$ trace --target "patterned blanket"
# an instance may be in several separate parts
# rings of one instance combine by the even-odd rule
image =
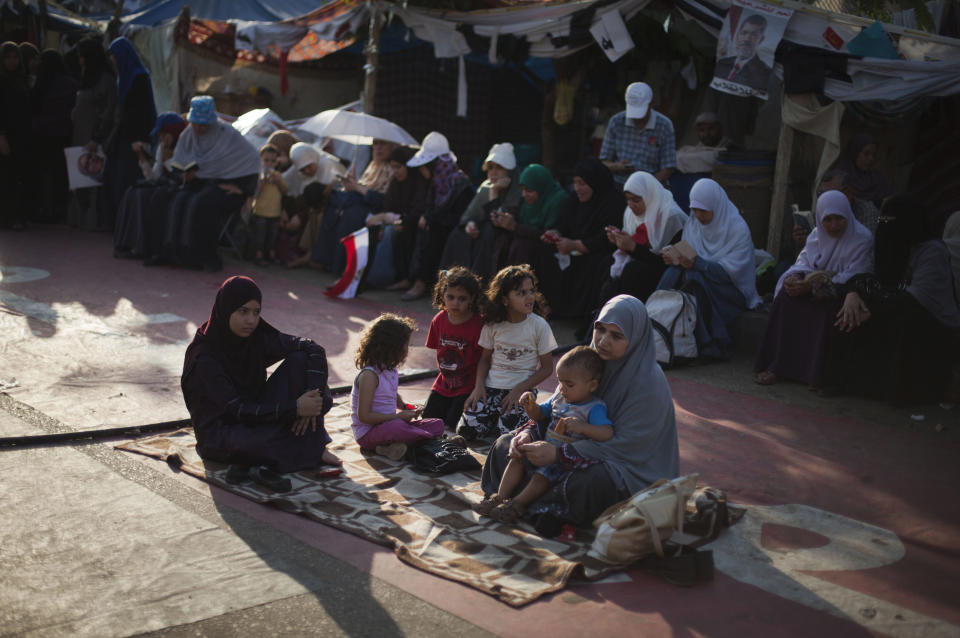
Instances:
[[[202,461],[196,452],[192,429],[138,439],[116,447],[165,460],[183,471],[253,500],[302,515],[382,545],[391,546],[401,560],[430,573],[477,588],[512,606],[522,606],[547,593],[562,590],[574,573],[593,580],[610,572],[612,568],[585,555],[592,539],[581,529],[578,541],[570,542],[541,538],[531,527],[503,525],[477,515],[470,507],[482,499],[478,472],[436,476],[420,474],[404,462],[362,453],[351,435],[349,407],[336,405],[324,420],[333,441],[328,447],[344,461],[344,473],[336,478],[316,478],[316,470],[289,474],[294,489],[281,495],[253,483],[231,485],[225,481],[226,465]],[[481,464],[484,456],[474,452]]]

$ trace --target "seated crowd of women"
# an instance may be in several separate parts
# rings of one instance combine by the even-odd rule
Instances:
[[[143,163],[152,178],[195,162],[197,169],[126,191],[116,231],[118,253],[132,252],[154,263],[165,261],[217,268],[217,234],[224,212],[236,208],[252,194],[255,257],[262,265],[276,260],[292,267],[309,264],[340,273],[347,259],[340,239],[366,226],[370,231],[371,254],[364,285],[404,291],[403,301],[426,296],[441,271],[464,265],[486,282],[506,265],[530,264],[554,317],[574,319],[584,340],[604,302],[623,293],[645,302],[655,290],[682,290],[697,299],[696,343],[701,357],[725,358],[731,344],[730,323],[746,310],[758,307],[754,249],[747,224],[718,182],[702,178],[690,189],[690,216],[677,206],[670,191],[648,173],[634,172],[620,191],[604,164],[590,157],[576,164],[570,193],[539,163],[520,168],[511,143],[494,143],[482,165],[487,177],[475,191],[442,133],[429,132],[418,150],[375,139],[369,164],[356,180],[336,157],[280,131],[258,153],[231,127],[218,121],[209,96],[193,99],[187,124],[173,114],[160,115],[153,132],[158,140],[155,164]],[[912,401],[942,396],[953,363],[956,327],[960,326],[947,247],[925,231],[927,222],[908,208],[903,197],[882,198],[890,191],[872,165],[877,146],[870,138],[856,135],[823,182],[812,232],[793,233],[800,253],[776,284],[770,324],[756,363],[757,383],[770,384],[781,378],[802,381],[829,394],[851,391]],[[899,365],[873,365],[880,356]]]
[[[755,365],[757,382],[764,385],[787,379],[805,383],[827,396],[848,393],[879,398],[903,405],[943,400],[957,359],[960,324],[956,285],[956,240],[960,219],[954,213],[939,240],[909,194],[889,197],[880,206],[875,235],[855,217],[848,195],[832,189],[819,195],[816,206],[816,223],[796,261],[779,279],[767,331]]]

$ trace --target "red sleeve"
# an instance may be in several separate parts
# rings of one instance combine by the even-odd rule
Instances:
[[[441,311],[432,319],[430,325],[425,346],[428,348],[436,350],[439,349],[439,325],[444,311]]]

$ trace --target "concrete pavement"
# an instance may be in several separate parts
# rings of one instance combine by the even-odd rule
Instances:
[[[297,517],[269,510],[170,470],[165,464],[117,451],[103,443],[0,451],[0,492],[7,509],[0,521],[0,635],[133,635],[151,632],[179,635],[578,635],[599,631],[641,636],[850,635],[960,636],[957,539],[960,528],[957,412],[933,406],[910,412],[855,399],[824,401],[799,385],[754,386],[747,353],[727,363],[682,368],[669,372],[678,410],[683,471],[695,471],[752,509],[745,520],[714,544],[719,572],[714,584],[679,591],[644,574],[628,573],[601,584],[581,584],[516,611],[482,594],[402,565],[388,550]],[[217,286],[227,274],[251,274],[265,291],[264,317],[283,330],[311,336],[328,348],[335,383],[350,382],[353,346],[364,323],[386,308],[412,314],[423,329],[414,341],[421,344],[432,312],[424,301],[402,305],[394,293],[370,293],[350,302],[326,299],[320,293],[331,277],[314,272],[261,269],[230,261],[224,274],[144,268],[137,262],[112,260],[109,236],[50,228],[0,235],[0,388],[0,436],[159,421],[185,416],[177,382],[183,350],[197,324],[205,320]],[[431,351],[412,347],[410,367],[431,365]],[[429,385],[423,381],[404,393],[415,399],[424,398]],[[557,326],[561,344],[569,338],[569,326]]]

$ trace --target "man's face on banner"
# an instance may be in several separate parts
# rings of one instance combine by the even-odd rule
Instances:
[[[764,29],[762,25],[751,22],[744,22],[737,34],[736,41],[736,45],[738,57],[742,59],[747,59],[754,55],[758,46],[761,44],[764,38],[763,33]]]

